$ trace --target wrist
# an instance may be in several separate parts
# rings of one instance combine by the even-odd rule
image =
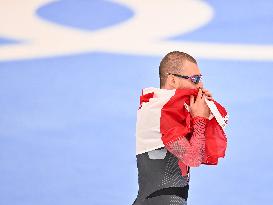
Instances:
[[[193,128],[199,130],[199,132],[203,132],[201,133],[205,132],[207,123],[208,123],[209,119],[205,117],[197,116],[192,118]]]
[[[202,116],[194,116],[192,119],[193,123],[195,121],[204,121],[206,123],[210,120],[206,117]]]

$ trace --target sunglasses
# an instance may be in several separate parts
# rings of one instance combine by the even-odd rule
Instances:
[[[200,74],[201,75],[196,75],[188,76],[177,74],[169,73],[165,73],[168,75],[174,75],[174,76],[186,79],[190,79],[194,84],[198,84],[201,80],[202,79],[202,75]]]

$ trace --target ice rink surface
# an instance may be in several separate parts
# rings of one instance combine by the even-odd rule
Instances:
[[[158,68],[161,58],[170,51],[175,50],[185,51],[195,56],[204,77],[204,86],[213,93],[213,97],[227,108],[230,117],[227,129],[228,147],[225,158],[221,159],[218,166],[202,166],[191,169],[191,176],[188,205],[245,205],[270,204],[273,200],[273,108],[273,87],[272,83],[273,69],[273,0],[256,1],[236,0],[224,1],[211,0],[205,1],[152,0],[148,1],[134,0],[105,1],[97,0],[29,0],[25,2],[17,0],[1,0],[0,5],[0,110],[0,205],[125,205],[132,204],[137,194],[137,172],[135,154],[135,131],[136,113],[142,88],[151,86],[159,87]]]

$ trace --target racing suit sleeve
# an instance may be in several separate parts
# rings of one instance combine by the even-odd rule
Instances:
[[[210,121],[206,118],[197,116],[197,117],[192,118],[193,126],[193,131],[189,141],[185,136],[180,136],[174,140],[171,141],[166,144],[165,145],[166,149],[174,155],[186,165],[191,167],[195,167],[200,166],[205,156],[205,133],[207,122]]]

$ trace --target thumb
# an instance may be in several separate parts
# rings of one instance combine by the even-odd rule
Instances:
[[[194,103],[194,96],[192,94],[190,97],[190,105],[191,107]]]

